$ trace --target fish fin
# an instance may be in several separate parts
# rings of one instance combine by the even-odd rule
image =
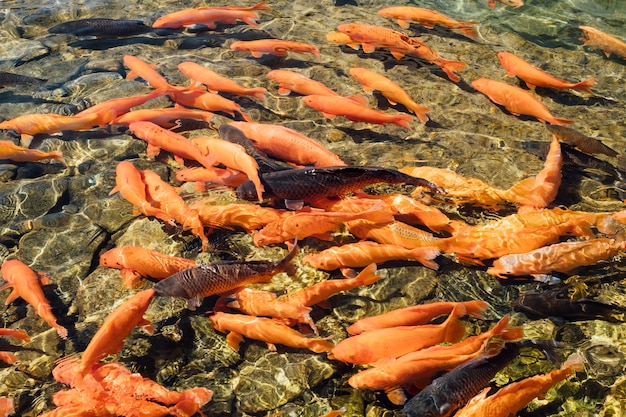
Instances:
[[[277,349],[275,345],[275,344],[268,342],[266,342],[267,347],[269,351],[277,351]]]
[[[156,146],[149,144],[148,145],[146,151],[147,155],[149,158],[153,158],[157,156],[160,152],[160,148]]]
[[[11,293],[7,297],[5,301],[5,305],[7,305],[14,301],[15,300],[20,297],[20,296],[16,289],[13,289]],[[11,285],[12,284],[8,284],[0,288],[0,291],[10,287]]]
[[[534,91],[536,88],[537,87],[533,84],[529,82],[525,82],[526,85],[529,89]]]
[[[577,90],[582,90],[590,93],[594,93],[591,91],[591,87],[595,85],[596,81],[597,81],[596,78],[590,78],[588,79],[580,82],[571,87],[572,89]]]
[[[226,341],[228,345],[236,351],[238,352],[240,343],[244,340],[243,336],[240,334],[232,331],[231,330],[226,337]]]
[[[37,275],[40,285],[48,285],[52,283],[48,274],[44,272],[37,272]]]
[[[444,324],[446,329],[444,340],[450,343],[456,343],[460,341],[466,334],[466,330],[465,325],[458,319],[467,312],[464,306],[460,304],[457,304]]]
[[[33,139],[33,135],[26,134],[22,133],[21,136],[20,145],[27,148],[29,147]]]
[[[466,314],[470,315],[473,317],[485,320],[485,318],[482,313],[486,311],[490,307],[490,303],[480,300],[474,300],[463,303],[466,309]]]
[[[408,29],[410,26],[410,22],[404,19],[397,19],[397,21],[398,25],[405,29]]]
[[[132,289],[138,287],[142,282],[142,275],[136,271],[129,268],[124,268],[121,272],[123,282],[126,288]]]
[[[260,51],[252,50],[254,51],[250,51],[252,56],[255,58],[260,58],[265,54],[262,52],[258,52]]]
[[[434,270],[438,270],[438,264],[432,260],[437,257],[442,252],[438,248],[432,247],[421,247],[412,250],[412,253],[415,259],[421,263],[425,266]]]
[[[195,295],[193,298],[187,299],[188,307],[189,310],[194,310],[198,307],[199,307],[201,303],[200,300],[199,296]]]
[[[368,107],[369,103],[369,99],[366,97],[362,95],[354,94],[356,95],[352,95],[345,97],[356,103],[365,107]]]
[[[153,324],[149,321],[143,318],[141,318],[137,325],[138,326],[142,328],[147,334],[152,335],[154,332],[155,328]]]
[[[398,386],[396,387],[390,388],[385,390],[385,392],[389,401],[396,405],[402,405],[406,403],[407,398],[402,388]]]
[[[321,113],[327,118],[329,119],[333,119],[337,116],[336,115],[324,112]]]
[[[357,42],[351,42],[347,44],[350,47],[355,50],[359,50],[361,46],[361,44]]]
[[[291,92],[291,90],[283,87],[279,87],[278,90],[278,94],[282,96],[285,96],[290,94]]]
[[[477,23],[479,23],[478,22],[471,22],[466,22],[462,25],[457,28],[465,35],[473,39],[475,39],[478,37],[478,33],[475,27],[471,26]]]
[[[367,93],[373,93],[371,92],[375,91],[375,89],[371,87],[367,86],[363,86],[364,91]]]
[[[284,203],[286,208],[293,211],[302,209],[305,203],[301,200],[284,199]]]
[[[391,50],[390,52],[391,54],[394,58],[399,60],[399,59],[403,58],[405,54],[402,52]]]
[[[573,120],[562,118],[554,118],[550,121],[548,121],[548,123],[562,126],[566,126],[574,122],[573,121]]]
[[[387,101],[392,105],[397,105],[397,102],[392,100],[388,98],[387,97]]]
[[[370,44],[366,43],[362,43],[361,45],[364,52],[365,53],[370,53],[374,52],[376,48],[375,45]]]

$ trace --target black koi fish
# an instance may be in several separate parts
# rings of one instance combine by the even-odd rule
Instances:
[[[368,185],[379,183],[388,183],[395,184],[404,183],[417,186],[424,186],[437,193],[444,193],[443,189],[424,179],[411,176],[392,169],[372,166],[335,166],[333,167],[309,167],[286,170],[263,174],[260,178],[265,190],[263,194],[263,198],[280,198],[289,201],[305,201],[325,197],[340,196]],[[248,179],[236,189],[238,197],[247,200],[257,200],[256,190],[252,182]]]
[[[523,340],[517,341],[493,344],[482,354],[455,368],[451,371],[437,378],[405,404],[403,410],[407,417],[448,417],[463,406],[472,398],[485,388],[496,374],[518,356],[522,348],[529,347],[539,348],[548,354],[552,353],[554,349],[562,347],[560,343],[550,340]]]
[[[249,155],[255,159],[259,167],[259,172],[266,173],[289,169],[293,169],[293,167],[287,164],[271,159],[263,152],[257,149],[253,142],[240,130],[232,126],[224,124],[219,127],[218,132],[221,138],[230,142],[241,145]]]
[[[0,71],[0,88],[10,85],[27,84],[41,84],[46,82],[48,80],[13,73]]]
[[[273,276],[281,272],[286,272],[290,275],[294,274],[293,266],[291,262],[298,252],[297,243],[295,243],[284,259],[277,261],[219,261],[184,270],[174,274],[156,283],[153,288],[157,296],[181,297],[187,299],[189,308],[193,310],[200,305],[200,299],[211,295],[224,293],[247,284],[254,283],[268,282]]]
[[[127,20],[103,18],[88,18],[64,22],[56,25],[48,29],[48,32],[57,34],[62,33],[69,33],[78,36],[92,36],[97,38],[124,37],[147,33],[153,30],[150,26],[145,25],[141,20]]]
[[[590,320],[597,319],[612,322],[626,322],[626,307],[617,305],[610,304],[586,298],[576,299],[571,299],[567,291],[572,287],[570,285],[562,286],[542,292],[530,291],[525,292],[516,300],[512,304],[515,310],[522,312],[531,319],[548,318],[557,324],[562,324],[565,319],[574,321],[579,320]]]
[[[573,129],[561,126],[547,124],[546,128],[562,142],[566,143],[574,147],[587,154],[596,154],[598,153],[606,155],[610,157],[614,157],[618,155],[616,151],[605,145],[599,140],[580,133]]]

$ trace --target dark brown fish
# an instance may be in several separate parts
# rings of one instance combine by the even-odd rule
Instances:
[[[455,368],[451,371],[436,379],[406,403],[403,410],[407,417],[447,417],[463,406],[472,398],[485,388],[493,377],[519,355],[521,348],[530,347],[541,349],[549,355],[553,353],[554,349],[562,347],[560,343],[550,340],[523,340],[503,343],[495,343],[488,347],[484,353]]]
[[[27,84],[41,84],[46,82],[48,80],[13,73],[0,71],[0,88],[10,85]]]
[[[298,252],[297,243],[294,244],[290,251],[281,261],[219,261],[184,270],[174,274],[156,283],[153,287],[157,296],[181,297],[187,299],[190,310],[200,305],[200,299],[211,295],[224,293],[247,284],[267,282],[276,274],[283,272],[293,275],[293,266],[291,262]]]
[[[424,179],[411,176],[392,169],[372,166],[336,166],[334,167],[313,167],[299,168],[263,174],[260,178],[265,190],[263,194],[263,198],[280,198],[289,201],[305,201],[324,197],[341,196],[349,192],[358,190],[365,186],[380,183],[398,184],[402,183],[426,187],[437,193],[444,193],[443,189]],[[237,197],[247,200],[257,200],[256,190],[252,181],[248,180],[237,188]]]
[[[572,285],[565,285],[542,292],[530,291],[525,292],[516,300],[512,304],[515,310],[522,312],[532,319],[548,318],[557,324],[561,324],[566,320],[592,320],[596,319],[612,322],[626,322],[626,307],[617,305],[610,304],[588,298],[574,299],[570,298],[569,291]]]
[[[137,20],[109,19],[108,18],[86,18],[60,23],[48,29],[48,33],[69,33],[78,36],[91,36],[99,38],[124,37],[147,33],[153,30],[150,26],[145,25],[143,21]]]
[[[618,155],[616,151],[605,145],[597,139],[585,135],[570,128],[556,125],[546,125],[546,128],[562,142],[572,146],[587,154],[598,154],[598,153],[606,155],[610,157],[614,157]]]

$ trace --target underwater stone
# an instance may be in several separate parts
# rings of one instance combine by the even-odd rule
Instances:
[[[47,213],[52,208],[56,205],[66,191],[69,183],[69,178],[54,178],[46,177],[34,179],[14,181],[0,185],[0,224],[6,224],[13,221],[20,221],[35,218]]]

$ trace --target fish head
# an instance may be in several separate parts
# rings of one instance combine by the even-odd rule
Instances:
[[[108,267],[118,269],[124,268],[123,257],[123,252],[122,248],[113,248],[100,256],[99,265]]]
[[[409,417],[439,417],[448,415],[452,406],[449,402],[445,401],[441,404],[442,400],[441,395],[437,395],[434,393],[427,396],[417,396],[405,404],[403,411]]]
[[[181,273],[177,273],[156,283],[153,287],[156,295],[158,296],[181,297],[189,300],[195,295],[190,293],[181,282],[178,275]]]
[[[241,199],[249,201],[256,201],[258,198],[257,192],[254,183],[250,180],[245,180],[236,190],[236,196]]]

